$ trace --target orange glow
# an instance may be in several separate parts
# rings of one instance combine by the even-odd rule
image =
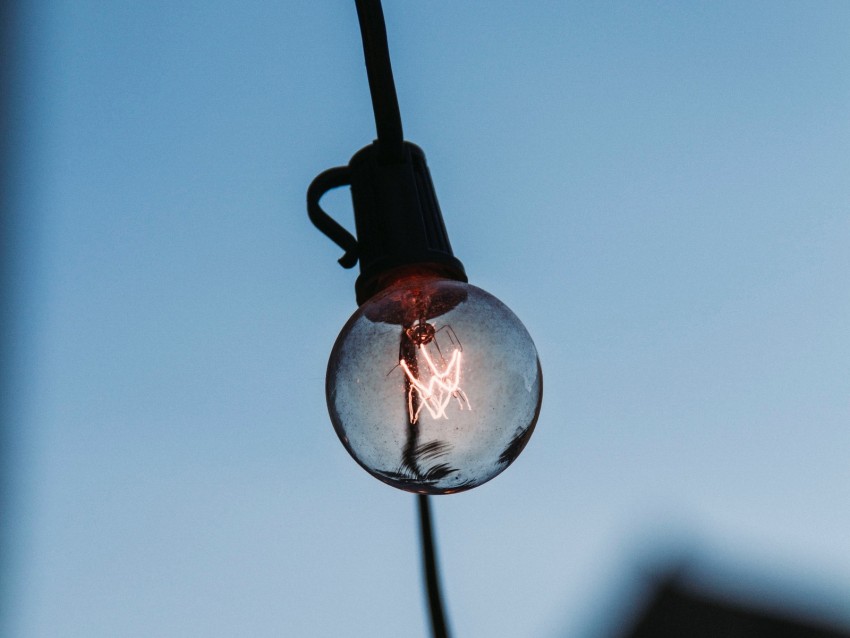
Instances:
[[[461,353],[458,349],[453,351],[448,363],[443,371],[439,370],[426,348],[419,346],[416,351],[421,354],[427,365],[430,377],[426,383],[415,377],[405,361],[401,360],[399,364],[410,382],[408,393],[408,406],[411,423],[417,423],[423,405],[434,419],[447,418],[446,410],[453,396],[457,401],[460,409],[472,409],[466,395],[460,387],[461,369]],[[414,407],[414,392],[418,393],[421,401],[418,407]]]

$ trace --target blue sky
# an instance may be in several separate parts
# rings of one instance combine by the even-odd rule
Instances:
[[[850,586],[850,294],[850,5],[842,2],[587,3],[387,2],[384,7],[406,138],[425,149],[454,248],[474,283],[501,298],[524,320],[540,352],[545,381],[543,411],[530,445],[510,469],[482,488],[434,501],[448,607],[457,635],[587,635],[654,555],[694,555],[708,577],[802,607],[816,606],[840,617]],[[354,2],[56,2],[29,3],[23,14],[27,68],[21,150],[17,380],[10,608],[14,636],[425,636],[413,498],[369,477],[346,455],[326,417],[324,375],[331,345],[354,307],[353,273],[335,265],[340,252],[307,221],[304,192],[316,173],[343,163],[375,137]],[[342,189],[322,201],[337,217],[351,220],[349,197]]]

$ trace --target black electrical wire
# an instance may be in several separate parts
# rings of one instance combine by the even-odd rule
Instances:
[[[385,24],[380,0],[355,0],[363,43],[364,54],[376,126],[378,148],[382,160],[388,162],[403,161],[404,156],[403,133],[400,113],[389,54]],[[450,638],[441,594],[429,498],[425,495],[417,495],[420,524],[423,570],[433,638]],[[334,179],[343,179],[341,175],[333,174],[327,179],[335,184]],[[344,237],[340,237],[339,244],[348,250]]]
[[[423,568],[426,584],[432,632],[433,638],[450,638],[441,596],[435,544],[434,543],[429,497],[425,495],[417,495],[420,522],[423,557]]]
[[[393,78],[384,19],[380,0],[355,0],[363,43],[364,53],[376,125],[378,146],[385,161],[403,161],[403,133],[400,112]]]

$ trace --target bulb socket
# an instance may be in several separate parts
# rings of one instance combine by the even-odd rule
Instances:
[[[358,151],[349,161],[349,174],[357,238],[357,256],[360,262],[360,274],[355,284],[357,303],[361,305],[398,278],[397,274],[414,267],[419,271],[464,282],[468,281],[463,265],[453,253],[423,151],[412,143],[404,142],[402,157],[387,158],[376,142]]]

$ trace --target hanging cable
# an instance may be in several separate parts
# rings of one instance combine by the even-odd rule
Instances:
[[[382,157],[386,162],[403,161],[403,133],[400,112],[393,78],[384,19],[380,0],[355,0],[361,31],[367,73],[376,125],[378,143]]]
[[[366,67],[376,125],[379,160],[386,163],[405,162],[405,147],[400,112],[393,78],[385,24],[380,0],[355,0],[361,32]],[[450,638],[441,594],[429,498],[425,495],[417,495],[420,524],[423,570],[433,638]],[[327,188],[346,182],[348,173],[343,174],[343,169],[333,169],[333,173],[313,189],[311,217],[320,228],[346,250],[346,254],[340,261],[343,265],[352,264],[356,256],[356,244],[352,244],[347,232],[331,220],[324,220],[325,215],[318,206],[318,200]]]
[[[426,585],[432,632],[433,638],[449,638],[449,634],[440,590],[439,575],[433,533],[429,497],[425,495],[417,495],[420,522],[423,559],[423,568]]]

